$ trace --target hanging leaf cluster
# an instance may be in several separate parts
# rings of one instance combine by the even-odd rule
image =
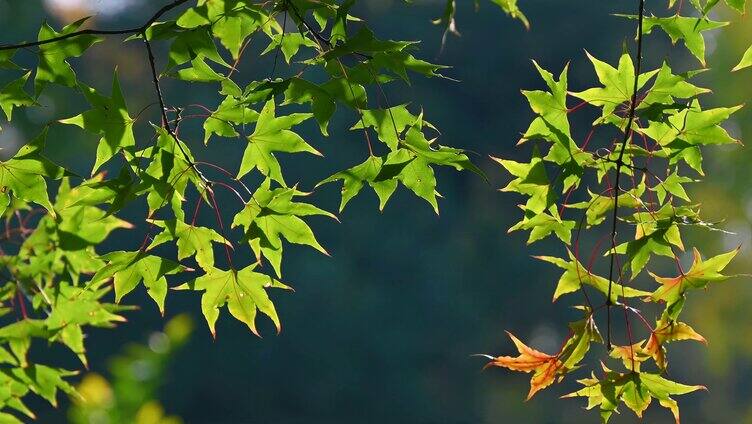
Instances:
[[[340,211],[367,186],[374,191],[382,209],[401,186],[439,211],[436,168],[445,167],[481,173],[461,150],[438,144],[438,131],[417,104],[392,104],[387,97],[388,87],[408,84],[413,76],[440,77],[444,67],[418,58],[416,42],[379,39],[351,10],[355,2],[290,0],[260,2],[241,0],[178,0],[165,4],[140,27],[120,30],[94,30],[85,18],[58,30],[44,23],[36,41],[0,45],[0,77],[7,82],[0,91],[0,106],[10,122],[18,108],[40,108],[40,96],[55,87],[85,100],[89,107],[68,116],[59,116],[9,159],[0,163],[0,211],[5,229],[0,234],[2,268],[0,348],[2,391],[0,398],[0,422],[19,422],[21,416],[35,417],[23,401],[31,391],[55,404],[58,390],[75,393],[67,381],[76,372],[28,361],[28,350],[52,343],[62,343],[86,365],[85,333],[92,327],[112,327],[125,320],[126,301],[133,291],[145,290],[163,314],[173,290],[194,292],[212,335],[216,335],[221,316],[232,316],[258,335],[260,318],[267,317],[280,332],[281,318],[273,299],[292,289],[283,279],[283,252],[296,244],[329,255],[312,229],[317,217],[338,218],[314,202],[310,190],[341,186]],[[77,77],[70,61],[94,49],[106,37],[116,37],[140,50],[150,80],[145,87],[155,105],[135,112],[114,70],[110,92],[98,90]],[[320,161],[334,143],[356,143],[363,156],[346,169],[319,177],[318,185],[304,188],[292,183],[283,164],[286,156],[297,155]],[[47,132],[61,126],[75,127],[97,139],[91,169],[83,177],[45,157]],[[252,42],[266,45],[262,52],[273,64],[268,77],[248,82],[243,57]],[[167,82],[186,91],[204,85],[216,93],[213,105],[174,104]],[[241,142],[245,149],[238,168],[204,160],[208,148]],[[105,251],[102,243],[136,226],[146,229],[143,242],[121,251]],[[205,134],[197,140],[181,138],[181,123],[199,119]],[[340,134],[326,143],[335,114],[351,121],[351,134]],[[119,218],[127,208],[146,210],[143,222],[131,223]],[[237,202],[217,202],[217,192],[226,190]],[[317,134],[303,138],[301,127],[311,124]],[[19,64],[35,62],[28,70]],[[135,136],[146,130],[152,137]]]
[[[693,298],[734,276],[725,270],[740,249],[714,255],[684,244],[684,233],[695,228],[713,231],[723,231],[701,217],[700,205],[691,199],[687,188],[703,179],[702,151],[709,146],[742,144],[722,126],[743,106],[703,107],[711,90],[696,83],[696,76],[706,70],[706,36],[730,23],[711,20],[710,12],[723,4],[718,1],[689,1],[693,8],[674,1],[658,5],[639,0],[636,15],[618,15],[637,24],[635,43],[613,64],[588,54],[597,82],[593,87],[571,87],[568,82],[568,66],[556,75],[534,64],[544,83],[543,89],[522,92],[536,116],[517,144],[532,151],[529,162],[493,158],[513,179],[501,190],[523,195],[522,218],[509,231],[527,231],[529,244],[552,236],[562,243],[562,255],[535,257],[559,268],[563,275],[551,284],[554,300],[574,299],[581,318],[569,324],[568,335],[558,352],[547,354],[531,348],[509,332],[518,356],[489,356],[489,365],[532,374],[528,397],[566,378],[577,369],[591,367],[591,376],[576,380],[583,388],[562,397],[586,397],[588,409],[598,408],[603,423],[625,407],[640,417],[653,401],[671,412],[678,424],[680,415],[676,397],[705,387],[689,385],[668,379],[669,345],[686,341],[705,343],[705,338],[681,320],[683,309]],[[681,41],[695,64],[678,72],[668,61],[653,69],[645,69],[643,46],[661,32],[674,43]],[[589,129],[572,128],[571,115],[590,108],[596,117]],[[725,1],[727,7],[744,14],[745,1]],[[657,271],[669,263],[676,270],[667,277]],[[735,71],[751,65],[748,51]],[[608,355],[598,359],[596,345],[603,344]],[[647,311],[659,310],[654,318]]]

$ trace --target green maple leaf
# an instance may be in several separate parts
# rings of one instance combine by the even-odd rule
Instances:
[[[675,98],[686,99],[697,97],[702,94],[710,93],[709,89],[698,87],[688,82],[689,79],[705,71],[704,70],[687,72],[678,75],[674,75],[668,64],[664,62],[657,74],[655,81],[644,98],[640,102],[638,106],[638,113],[645,113],[647,109],[655,108],[657,104],[667,106],[673,106]]]
[[[371,157],[364,163],[348,170],[338,173],[323,181],[318,185],[340,179],[345,183],[340,209],[360,190],[365,180],[373,187],[380,199],[380,209],[384,207],[399,182],[429,203],[437,214],[439,213],[437,197],[441,197],[436,190],[436,179],[432,165],[449,166],[459,170],[470,170],[484,177],[486,176],[473,164],[462,150],[436,145],[434,140],[428,140],[423,131],[423,125],[434,128],[423,120],[423,115],[413,116],[402,105],[391,109],[401,111],[396,115],[390,114],[389,110],[371,111],[368,118],[363,118],[367,126],[374,126],[379,134],[386,133],[381,139],[396,148],[383,159]]]
[[[213,242],[227,245],[229,247],[233,247],[228,241],[213,229],[191,225],[179,220],[166,220],[164,221],[152,221],[155,225],[164,229],[162,232],[155,236],[149,248],[149,250],[159,245],[171,240],[175,240],[178,251],[178,260],[182,260],[188,257],[195,255],[196,261],[202,269],[208,270],[214,267],[214,261]]]
[[[0,328],[0,338],[4,343],[8,343],[12,356],[4,349],[0,350],[0,357],[2,357],[2,362],[25,367],[30,366],[27,357],[31,344],[33,338],[48,338],[51,332],[46,328],[45,323],[41,320],[29,319],[25,319],[20,321],[8,324]]]
[[[342,57],[354,54],[373,54],[389,52],[400,52],[417,43],[416,42],[404,41],[382,40],[378,39],[370,29],[362,26],[355,35],[347,37],[343,43],[339,44],[334,48],[327,51],[323,56],[327,61],[333,61]]]
[[[706,145],[738,143],[720,124],[727,120],[730,116],[742,108],[742,105],[728,108],[718,108],[706,110],[701,109],[698,100],[693,100],[689,107],[674,113],[663,122],[651,122],[647,128],[641,130],[644,134],[658,142],[662,146],[670,149],[676,147],[683,148],[701,145]]]
[[[53,331],[60,330],[70,325],[88,325],[105,328],[111,328],[117,323],[126,322],[125,318],[117,313],[127,308],[110,304],[102,303],[100,299],[110,291],[110,287],[99,287],[100,283],[91,284],[89,289],[77,287],[67,284],[60,284],[59,291],[54,298],[52,306],[52,311],[45,321],[46,328]]]
[[[191,164],[196,161],[188,149],[180,149],[177,145],[180,141],[169,134],[165,129],[154,126],[155,131],[158,137],[155,145],[133,155],[125,154],[137,167],[142,157],[150,157],[151,161],[147,168],[140,173],[141,182],[135,191],[137,195],[146,194],[150,217],[157,210],[169,204],[177,218],[183,219],[185,214],[182,208],[186,190],[191,183],[201,194],[206,190],[205,184]]]
[[[569,324],[571,334],[558,356],[563,363],[564,368],[569,369],[574,369],[582,360],[589,351],[591,343],[603,343],[603,340],[598,330],[591,310],[585,306],[580,308],[587,315],[581,320],[576,321]]]
[[[106,162],[123,149],[135,146],[135,140],[133,132],[134,121],[129,115],[116,72],[113,77],[112,90],[112,96],[108,98],[99,94],[92,88],[79,83],[80,87],[92,109],[76,116],[58,121],[64,124],[76,125],[83,129],[102,136],[97,149],[96,160],[92,171],[92,175]]]
[[[730,7],[734,9],[738,12],[742,14],[745,14],[746,0],[725,0],[725,3]]]
[[[489,0],[493,3],[501,7],[504,12],[511,17],[517,19],[522,22],[526,29],[530,29],[530,24],[526,16],[522,12],[519,8],[517,4],[518,0]],[[476,0],[476,6],[478,1]]]
[[[720,28],[728,25],[728,22],[719,22],[713,21],[705,17],[690,17],[675,15],[668,17],[658,17],[652,16],[644,17],[643,22],[643,34],[650,34],[655,27],[661,28],[670,38],[673,44],[682,39],[689,51],[705,66],[705,53],[706,47],[703,32]],[[632,15],[628,16],[621,15],[631,19],[637,19],[637,17]]]
[[[679,228],[675,223],[669,222],[661,222],[655,225],[649,221],[649,217],[641,216],[647,221],[644,223],[637,223],[635,239],[616,246],[614,253],[628,255],[632,278],[636,277],[647,264],[653,254],[671,258],[674,257],[673,245],[682,249],[684,248],[681,238]],[[610,250],[606,255],[611,254]]]
[[[113,277],[116,302],[120,302],[122,298],[133,290],[142,282],[147,289],[148,294],[157,304],[161,313],[164,314],[164,305],[167,292],[167,282],[165,276],[175,274],[187,270],[187,268],[175,262],[140,251],[130,252],[119,251],[106,254],[102,258],[108,264],[95,274],[89,284],[96,284]]]
[[[81,398],[72,385],[65,381],[65,378],[77,375],[77,371],[71,371],[59,368],[54,368],[39,364],[34,364],[24,368],[19,368],[5,369],[0,372],[26,385],[29,389],[49,402],[52,406],[57,406],[57,397],[58,389],[76,398]]]
[[[330,120],[336,109],[336,104],[333,96],[325,89],[313,83],[300,78],[292,78],[287,82],[287,86],[284,92],[285,99],[283,105],[294,103],[295,104],[310,103],[312,112],[314,117],[319,124],[321,134],[328,137],[328,125]]]
[[[0,50],[0,69],[5,69],[16,70],[21,68],[12,61],[12,60],[16,53],[18,49],[9,49],[7,50]]]
[[[560,277],[553,298],[554,302],[562,295],[574,292],[580,289],[583,283],[592,286],[605,295],[608,295],[609,290],[609,280],[592,273],[579,262],[572,252],[568,250],[569,256],[569,260],[554,257],[544,256],[535,256],[535,258],[551,263],[565,270],[564,274]],[[611,291],[612,302],[617,303],[619,297],[644,297],[651,293],[625,286],[615,281]]]
[[[554,204],[556,196],[548,177],[544,162],[538,150],[534,149],[533,156],[530,163],[524,163],[491,157],[516,178],[509,182],[505,187],[499,190],[506,192],[516,192],[530,197],[523,209],[536,214],[542,213]]]
[[[265,105],[259,115],[254,131],[248,138],[248,144],[245,150],[237,177],[241,178],[253,169],[258,169],[260,173],[284,185],[284,181],[281,170],[281,166],[273,152],[297,153],[305,152],[320,156],[322,154],[307,143],[297,134],[289,129],[310,118],[313,114],[303,113],[295,113],[279,117],[275,116],[275,104],[272,98]]]
[[[327,255],[327,251],[320,245],[311,229],[302,217],[318,215],[325,216],[336,219],[334,215],[310,204],[294,201],[294,198],[307,195],[294,188],[284,188],[270,189],[271,180],[267,179],[256,191],[249,202],[245,206],[233,219],[232,227],[243,227],[245,232],[244,239],[249,242],[259,262],[263,256],[269,260],[278,276],[281,276],[282,238],[291,243],[309,246]]]
[[[678,423],[679,419],[679,413],[678,404],[669,396],[686,394],[706,388],[702,386],[692,386],[670,381],[656,374],[641,372],[618,373],[609,369],[602,365],[605,375],[599,379],[594,374],[589,378],[578,380],[578,382],[586,387],[562,397],[564,398],[583,397],[588,398],[587,410],[599,406],[602,422],[607,423],[614,412],[617,412],[618,404],[623,403],[640,418],[654,399],[658,400],[660,405],[670,410]]]
[[[22,381],[11,374],[10,370],[0,373],[0,383],[4,389],[0,393],[0,403],[3,407],[3,410],[14,410],[23,414],[31,419],[36,419],[36,415],[24,404],[22,398],[30,392],[29,386]],[[19,420],[15,415],[9,413],[1,412],[0,417],[9,424],[23,424],[23,421]]]
[[[174,21],[168,21],[166,22],[156,22],[147,28],[145,32],[147,39],[151,41],[168,40],[173,40],[167,56],[168,57],[167,70],[170,70],[177,66],[187,63],[199,56],[204,57],[229,69],[230,66],[222,57],[219,53],[211,33],[207,27],[198,27],[190,29],[185,29],[181,27]],[[141,40],[144,35],[139,33],[127,38],[126,41],[135,40]]]
[[[366,66],[371,68],[370,73],[375,73],[374,70],[385,69],[395,74],[409,84],[408,70],[426,77],[444,77],[439,71],[448,67],[435,64],[417,58],[413,55],[404,51],[392,51],[390,52],[379,52],[375,53]]]
[[[526,244],[531,244],[548,236],[553,233],[564,243],[570,244],[571,234],[576,225],[575,221],[561,219],[556,205],[552,205],[547,211],[537,213],[528,209],[523,205],[518,205],[524,212],[523,219],[508,229],[508,233],[520,230],[531,230]]]
[[[272,35],[271,42],[261,54],[263,55],[277,50],[278,49],[282,52],[286,62],[289,64],[293,57],[304,47],[313,48],[317,48],[318,44],[313,40],[300,33],[285,33]]]
[[[14,107],[34,105],[36,102],[25,92],[24,87],[31,73],[30,71],[21,77],[15,80],[10,82],[0,89],[0,107],[6,115],[8,121],[11,121]]]
[[[50,83],[58,84],[73,88],[77,84],[75,72],[65,59],[72,57],[80,57],[84,51],[102,39],[93,35],[85,34],[59,41],[39,46],[39,62],[35,79],[35,91],[38,95],[44,87]],[[61,32],[56,32],[46,23],[42,24],[37,40],[42,41],[77,31],[88,18],[84,18],[64,27]]]
[[[198,56],[190,61],[191,65],[190,67],[178,70],[176,75],[181,80],[193,82],[215,82],[222,81],[226,78],[214,70],[206,63],[203,56]]]
[[[53,207],[48,196],[46,178],[53,179],[60,179],[67,173],[64,169],[52,163],[41,154],[46,140],[47,127],[43,132],[33,140],[21,148],[13,158],[0,163],[0,187],[4,193],[12,192],[13,196],[24,201],[36,203],[48,210],[51,214],[55,214]]]
[[[424,123],[422,113],[416,122],[405,131],[404,139],[402,143],[405,148],[411,151],[418,157],[433,165],[446,166],[450,166],[457,170],[467,170],[475,173],[486,179],[485,174],[476,166],[470,160],[463,150],[439,145],[436,144],[436,139],[428,140],[425,135],[422,129]]]
[[[689,270],[676,277],[668,278],[650,274],[661,286],[650,295],[654,301],[661,301],[666,303],[666,311],[668,318],[675,320],[679,315],[686,299],[686,291],[706,288],[710,284],[724,281],[731,277],[721,273],[738,253],[739,247],[729,252],[704,260],[697,249],[693,249],[694,259],[692,266]]]
[[[552,141],[557,140],[552,129],[569,136],[570,132],[570,125],[568,119],[568,108],[566,104],[568,80],[568,65],[564,67],[559,77],[559,81],[555,80],[553,74],[540,67],[537,62],[532,61],[551,92],[539,90],[529,91],[523,89],[522,94],[526,97],[532,110],[538,115],[533,121],[528,129],[521,138],[520,143],[535,138],[540,138]]]
[[[355,197],[367,183],[374,190],[379,199],[379,209],[383,211],[384,207],[391,196],[397,188],[398,182],[388,168],[384,170],[384,158],[375,156],[369,156],[365,162],[343,171],[338,172],[318,183],[316,187],[329,183],[341,180],[342,182],[341,199],[339,211],[342,212],[351,199]]]
[[[259,29],[271,36],[273,32],[282,32],[280,24],[268,14],[262,5],[256,5],[240,0],[200,0],[197,6],[187,10],[178,18],[177,23],[180,27],[192,29],[207,26],[211,28],[211,33],[220,40],[221,44],[232,53],[233,58],[237,59],[246,38]]]
[[[401,148],[388,154],[384,164],[384,169],[394,169],[397,174],[393,177],[419,197],[425,200],[430,204],[437,215],[439,214],[439,208],[437,198],[441,196],[436,190],[437,183],[434,171],[431,166],[431,162],[417,155],[411,150],[405,148]]]
[[[588,190],[591,200],[566,205],[567,208],[578,209],[584,209],[588,226],[595,226],[604,222],[614,207],[614,197],[593,193]],[[644,183],[638,186],[638,188],[630,190],[620,195],[618,201],[618,207],[623,208],[636,208],[643,205],[641,197],[644,192],[645,187]]]
[[[259,113],[254,110],[249,108],[246,101],[231,96],[227,96],[218,107],[206,120],[203,125],[205,133],[204,142],[206,145],[212,135],[217,135],[230,138],[239,136],[234,125],[246,125],[257,121]]]
[[[588,53],[587,54],[603,87],[593,88],[580,92],[570,93],[575,97],[579,98],[588,103],[602,108],[602,120],[613,114],[619,106],[630,102],[633,95],[635,79],[635,68],[631,56],[625,52],[620,58],[617,69],[607,63],[599,60]],[[660,70],[655,70],[640,74],[637,87],[639,91]]]
[[[660,202],[663,203],[667,195],[670,194],[688,202],[691,201],[682,184],[696,182],[694,179],[687,177],[680,176],[676,170],[661,182],[651,189],[656,192],[657,195]]]
[[[246,324],[254,334],[259,335],[256,326],[256,316],[258,311],[268,316],[274,323],[278,332],[281,331],[281,325],[275,308],[267,292],[268,288],[279,288],[289,290],[291,289],[281,282],[267,275],[255,272],[255,264],[238,271],[234,270],[224,270],[213,268],[204,275],[175,288],[177,290],[189,290],[204,291],[201,302],[202,311],[212,334],[216,338],[216,330],[215,326],[222,307],[226,304],[230,314],[240,321]]]
[[[402,133],[408,128],[412,127],[421,117],[412,114],[407,108],[407,104],[403,104],[384,109],[378,109],[362,110],[361,118],[349,129],[354,130],[361,130],[364,128],[373,128],[376,132],[380,140],[386,144],[392,151],[397,150],[399,144],[402,138]]]
[[[747,68],[751,66],[752,66],[752,46],[750,46],[745,52],[742,57],[740,61],[732,70],[732,71],[736,71]]]

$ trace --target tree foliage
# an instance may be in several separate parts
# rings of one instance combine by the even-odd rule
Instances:
[[[610,64],[588,53],[597,81],[595,87],[569,88],[567,65],[558,76],[534,64],[546,87],[542,90],[522,91],[536,116],[518,143],[523,146],[533,144],[530,162],[523,162],[494,158],[514,178],[503,190],[524,195],[522,220],[509,230],[529,230],[528,244],[554,235],[565,245],[565,257],[540,256],[536,257],[565,270],[554,289],[553,301],[579,293],[583,303],[576,306],[583,318],[569,324],[569,334],[558,353],[540,353],[509,333],[520,356],[489,356],[489,365],[532,373],[528,398],[586,365],[585,359],[597,355],[589,351],[596,344],[605,344],[607,354],[588,378],[576,380],[584,387],[563,397],[587,397],[587,410],[598,407],[604,423],[623,405],[641,417],[653,400],[670,411],[679,423],[679,407],[674,397],[705,388],[700,385],[687,385],[667,379],[668,343],[689,340],[705,343],[705,339],[680,318],[687,299],[731,277],[725,270],[739,249],[704,258],[696,246],[692,248],[693,261],[687,267],[683,234],[692,227],[719,231],[715,224],[701,219],[700,205],[691,199],[686,187],[703,179],[702,150],[705,146],[742,144],[721,125],[743,106],[708,108],[701,106],[711,89],[698,86],[694,78],[705,70],[706,34],[730,24],[713,20],[708,16],[721,2],[692,0],[693,11],[671,0],[667,9],[651,3],[659,17],[646,10],[646,1],[639,0],[637,15],[617,15],[636,22],[635,44],[622,54],[617,64]],[[664,32],[674,44],[679,40],[703,68],[677,72],[668,61],[656,69],[644,70],[643,46],[655,32]],[[570,115],[590,106],[597,116],[582,143],[570,125]],[[662,278],[649,270],[660,265],[659,256],[675,263],[676,276]],[[586,232],[596,235],[591,255],[583,256]],[[743,14],[745,1],[728,1],[726,5]],[[748,52],[734,71],[749,66]],[[601,267],[608,275],[598,275],[598,257],[608,265]],[[652,321],[647,313],[657,309],[659,314]]]
[[[18,423],[23,416],[34,417],[25,398],[32,392],[55,404],[58,390],[77,396],[74,387],[67,381],[77,372],[28,360],[30,347],[47,343],[62,343],[86,365],[85,333],[92,327],[114,328],[131,308],[125,303],[133,290],[144,289],[163,314],[172,290],[195,293],[212,336],[222,315],[231,316],[259,335],[258,320],[268,318],[279,332],[282,326],[274,298],[292,290],[282,277],[283,248],[302,245],[328,255],[311,224],[319,217],[338,218],[314,202],[309,191],[335,183],[341,187],[340,213],[367,186],[374,191],[382,210],[399,187],[422,199],[438,214],[440,194],[436,176],[437,167],[483,174],[462,150],[442,145],[428,109],[389,101],[385,86],[410,84],[412,77],[442,78],[445,67],[420,58],[417,42],[381,39],[351,12],[356,0],[175,0],[164,5],[139,27],[109,30],[88,27],[87,18],[57,30],[45,23],[36,41],[0,45],[0,106],[10,122],[14,109],[40,107],[40,96],[52,87],[82,96],[90,106],[74,116],[59,116],[0,167],[0,212],[5,220],[1,254],[3,285],[0,289],[4,327],[0,328],[0,419]],[[636,47],[614,64],[590,56],[598,82],[594,87],[569,90],[566,66],[557,76],[535,64],[546,88],[523,92],[536,116],[519,141],[523,146],[533,145],[529,163],[493,158],[515,178],[502,190],[516,192],[528,198],[520,207],[524,216],[511,230],[530,231],[530,243],[555,235],[567,247],[562,255],[537,257],[564,270],[555,288],[554,300],[581,291],[586,304],[576,306],[582,318],[569,324],[570,335],[554,355],[536,351],[509,333],[520,355],[491,357],[490,365],[533,373],[528,398],[581,367],[593,344],[606,344],[611,359],[606,358],[592,377],[580,380],[583,388],[567,396],[588,397],[588,408],[599,406],[604,422],[623,404],[640,416],[654,398],[679,420],[678,405],[672,397],[700,389],[668,380],[663,375],[667,366],[666,343],[705,339],[679,318],[688,294],[729,278],[723,273],[736,251],[704,259],[694,248],[694,261],[687,271],[681,266],[682,227],[716,228],[702,219],[684,186],[703,177],[701,146],[739,142],[720,125],[741,107],[702,108],[700,98],[711,91],[698,86],[692,79],[703,70],[674,71],[669,63],[648,71],[641,69],[644,37],[662,30],[673,42],[681,41],[704,68],[707,33],[728,24],[711,20],[708,14],[720,3],[690,0],[695,12],[680,11],[682,3],[668,2],[677,12],[660,17],[645,12],[645,0],[639,0],[639,13],[622,17],[637,21]],[[138,112],[128,108],[128,94],[123,92],[114,69],[109,93],[100,91],[79,80],[69,59],[83,56],[106,36],[141,46],[154,104]],[[353,138],[362,139],[362,159],[329,176],[322,175],[314,187],[297,187],[283,165],[285,155],[323,160],[321,139],[330,136],[330,122],[337,113],[350,118]],[[99,138],[89,176],[80,176],[44,157],[49,126],[74,126]],[[274,63],[268,78],[240,83],[240,63],[251,41],[261,39]],[[593,259],[583,262],[580,246],[581,233],[609,226],[610,245],[602,253],[610,269],[607,278],[593,272]],[[125,251],[104,251],[103,242],[135,226],[121,218],[126,208],[142,207],[147,230],[142,242]],[[214,106],[173,104],[162,82],[171,79],[173,87],[209,86],[216,94]],[[203,161],[204,152],[233,138],[243,142],[244,153],[238,167]],[[589,105],[599,114],[584,142],[577,143],[568,116]],[[448,0],[442,15],[433,22],[444,28],[443,44],[449,34],[459,34],[456,0]],[[475,1],[476,8],[494,6],[525,25],[531,26],[516,0]],[[642,271],[653,266],[656,255],[675,260],[678,277],[660,277]],[[628,337],[625,346],[613,344],[611,313],[623,310]],[[666,305],[653,327],[640,309],[629,304],[634,299]],[[204,131],[201,141],[180,138],[181,123],[200,118]],[[612,127],[623,135],[606,147],[593,148],[600,132]],[[136,137],[137,128],[153,117],[152,137]],[[321,138],[304,139],[300,125],[315,125]],[[36,65],[25,70],[16,58],[32,52]],[[646,327],[644,341],[634,339],[633,318]],[[227,190],[238,202],[218,204],[217,190]],[[631,284],[646,274],[657,284],[639,289]],[[744,12],[744,0],[725,0],[732,9]],[[200,226],[198,218],[208,214],[216,224]],[[245,244],[253,254],[251,259],[235,252]],[[750,66],[749,51],[734,70]],[[605,339],[596,319],[606,315]],[[635,236],[627,239],[616,230],[627,227]],[[609,359],[625,370],[613,371],[604,364]],[[605,301],[595,304],[593,288]],[[570,96],[582,103],[569,107]]]
[[[0,400],[3,421],[18,422],[18,414],[34,417],[23,401],[31,391],[54,403],[57,391],[75,392],[67,380],[74,372],[26,360],[30,346],[61,342],[86,364],[85,333],[90,327],[113,327],[124,320],[128,295],[142,286],[163,314],[172,290],[196,291],[210,331],[216,336],[219,317],[228,313],[258,335],[258,319],[266,316],[280,331],[281,320],[273,299],[292,288],[281,281],[284,248],[288,245],[303,245],[328,255],[310,225],[316,215],[336,219],[336,215],[307,200],[311,194],[288,182],[282,157],[299,154],[322,158],[320,138],[305,140],[298,131],[299,125],[314,121],[323,139],[330,135],[329,124],[336,113],[352,119],[355,139],[362,137],[364,159],[329,177],[321,174],[318,186],[343,182],[341,209],[367,184],[376,191],[382,209],[400,185],[426,201],[438,213],[437,166],[480,172],[461,150],[438,145],[438,131],[418,106],[389,103],[384,86],[409,83],[412,76],[441,77],[442,67],[416,57],[416,42],[380,39],[350,11],[355,2],[287,0],[261,2],[240,0],[175,0],[155,12],[141,27],[118,30],[93,29],[85,18],[58,30],[44,23],[36,41],[0,46],[0,68],[9,81],[0,92],[0,105],[9,121],[15,109],[40,107],[39,97],[56,85],[86,99],[90,107],[73,116],[60,116],[0,166],[0,211],[4,219],[2,309],[7,325],[0,330],[5,393]],[[153,107],[138,112],[131,109],[114,70],[110,92],[101,92],[78,78],[69,60],[85,54],[105,37],[120,37],[125,43],[142,45],[144,65],[151,72]],[[90,176],[81,176],[47,159],[43,153],[49,126],[72,125],[99,138]],[[103,251],[103,241],[137,225],[119,218],[126,208],[145,207],[147,234],[142,243],[124,251]],[[252,38],[267,44],[261,55],[274,55],[270,77],[240,85],[240,61]],[[194,106],[173,104],[162,83],[172,78],[172,86],[206,85],[217,92],[215,106]],[[230,139],[244,140],[246,150],[237,169],[201,160],[205,151]],[[203,145],[179,137],[181,123],[190,118],[203,120]],[[134,136],[148,118],[157,118],[151,139]],[[36,50],[36,67],[25,69],[14,60]],[[228,190],[237,200],[237,204],[217,204],[216,190]],[[238,257],[234,250],[245,243],[255,257]],[[197,223],[203,213],[216,219],[210,228]]]

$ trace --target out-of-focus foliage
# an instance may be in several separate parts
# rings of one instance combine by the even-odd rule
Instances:
[[[133,344],[126,346],[121,355],[111,359],[108,379],[95,372],[85,373],[77,388],[79,396],[73,398],[73,405],[68,412],[70,422],[84,424],[98,423],[105,424],[182,424],[181,418],[167,415],[157,399],[158,391],[164,384],[166,369],[176,353],[188,340],[193,330],[192,320],[186,315],[179,315],[167,322],[163,331],[150,334],[147,344]]]

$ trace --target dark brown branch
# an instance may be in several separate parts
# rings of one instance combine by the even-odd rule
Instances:
[[[143,33],[158,19],[163,15],[173,9],[187,2],[189,0],[176,0],[160,8],[154,15],[141,26],[134,28],[115,30],[86,29],[62,35],[44,40],[8,45],[0,45],[0,51],[40,46],[43,45],[61,41],[83,35],[118,35],[139,34]]]
[[[637,37],[637,49],[635,55],[635,74],[633,90],[629,111],[627,118],[627,123],[624,129],[624,136],[616,163],[614,193],[614,203],[612,219],[611,238],[611,248],[608,291],[606,300],[607,310],[607,348],[610,352],[612,346],[611,341],[611,307],[613,303],[611,299],[614,280],[614,270],[616,251],[616,238],[618,214],[618,203],[620,192],[619,186],[621,177],[622,169],[624,165],[623,159],[626,148],[632,134],[632,125],[634,121],[636,109],[640,75],[642,63],[643,26],[645,7],[645,0],[640,0],[639,3]]]

